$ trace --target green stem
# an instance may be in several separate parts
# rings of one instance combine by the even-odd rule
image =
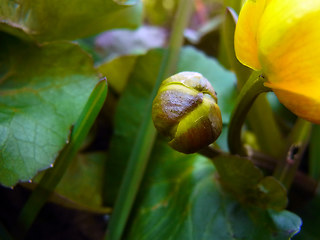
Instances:
[[[172,32],[168,48],[163,59],[162,64],[157,80],[150,98],[148,104],[147,112],[141,126],[132,151],[129,160],[124,176],[110,221],[105,239],[116,240],[120,240],[123,234],[124,228],[130,213],[148,162],[149,157],[156,137],[156,131],[152,123],[151,114],[152,102],[163,79],[175,73],[180,50],[183,43],[183,33],[190,19],[193,7],[193,0],[180,0],[178,8],[173,25]]]
[[[318,186],[318,182],[312,178],[297,170],[296,175],[295,173],[293,184],[296,190],[297,190],[301,193],[305,194],[307,196],[314,196]],[[267,171],[268,172],[272,172],[275,168],[277,163],[279,162],[278,159],[273,158],[263,153],[253,150],[255,149],[248,148],[247,151],[248,154],[246,158],[250,160],[257,166]],[[200,151],[198,153],[208,158],[214,165],[214,158],[218,156],[229,156],[229,154],[218,149],[213,148],[212,146],[208,146]]]
[[[73,128],[70,138],[70,142],[64,148],[56,159],[54,167],[47,170],[34,191],[32,193],[22,210],[18,219],[18,224],[21,229],[18,237],[23,238],[32,224],[41,209],[50,196],[53,191],[60,181],[81,145],[102,107],[107,95],[107,81],[104,79],[99,82],[94,89],[91,94],[79,118]]]
[[[260,147],[262,151],[271,155],[277,158],[283,148],[282,143],[282,135],[278,126],[275,120],[274,115],[265,94],[261,94],[255,101],[248,114],[247,118],[250,129],[254,132]],[[250,75],[251,70],[243,65],[239,62],[235,55],[234,42],[234,34],[236,26],[237,19],[237,15],[231,8],[227,8],[225,16],[225,20],[223,26],[223,36],[225,43],[226,47],[226,51],[231,67],[235,73],[237,77],[237,82],[238,88],[240,91]]]
[[[314,125],[312,130],[312,134],[311,136],[309,153],[310,157],[310,164],[309,168],[310,172],[310,176],[319,181],[320,179],[320,160],[319,162],[320,156],[320,151],[319,147],[320,137],[320,125]]]
[[[310,137],[312,127],[311,123],[305,120],[298,118],[295,125],[288,138],[288,151],[282,159],[284,160],[278,162],[277,166],[274,172],[274,177],[278,179],[288,189],[289,189],[297,172],[299,166],[302,158],[307,146],[308,141]]]
[[[253,72],[248,80],[242,89],[238,97],[237,102],[232,114],[231,119],[229,126],[228,139],[228,143],[231,154],[237,154],[246,155],[246,151],[242,145],[241,136],[241,130],[247,115],[252,105],[259,94],[270,91],[270,89],[264,86],[264,81],[265,81],[263,77],[261,77],[261,72]]]

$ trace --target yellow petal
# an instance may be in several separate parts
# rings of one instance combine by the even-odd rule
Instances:
[[[236,26],[235,35],[235,52],[238,59],[241,63],[247,66],[256,70],[260,70],[261,68],[258,57],[257,36],[257,32],[261,16],[262,15],[266,5],[269,2],[266,0],[257,0],[255,1],[251,0],[246,1],[241,10],[238,21]]]
[[[266,9],[260,23],[258,34],[258,38],[259,58],[264,72],[268,79],[267,86],[273,89],[281,102],[294,113],[301,117],[316,123],[320,123],[320,24],[320,1],[308,0],[272,0]]]
[[[270,82],[283,82],[292,86],[297,85],[303,85],[308,84],[312,88],[320,79],[320,23],[319,19],[320,15],[320,1],[308,0],[272,0],[266,9],[261,20],[259,28],[258,38],[259,58],[265,74],[268,78]]]
[[[265,84],[273,88],[274,92],[278,98],[281,103],[285,106],[291,111],[298,116],[305,119],[317,124],[320,124],[320,95],[318,90],[320,86],[315,86],[315,89],[312,91],[304,91],[304,88],[298,89],[283,89],[280,85],[276,84]],[[300,91],[293,91],[298,90]]]

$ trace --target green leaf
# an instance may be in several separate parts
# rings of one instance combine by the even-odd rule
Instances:
[[[49,167],[68,140],[71,126],[76,120],[85,104],[91,91],[98,80],[92,61],[79,47],[71,43],[61,42],[39,46],[22,42],[9,36],[0,33],[0,67],[0,147],[1,151],[0,158],[0,182],[9,187],[20,181],[30,180],[38,171]]]
[[[20,215],[18,219],[18,223],[21,227],[21,237],[23,237],[32,224],[42,207],[51,195],[65,173],[89,131],[102,107],[106,98],[108,87],[106,79],[104,78],[97,83],[83,109],[79,117],[73,127],[71,132],[70,141],[62,150],[59,154],[55,162],[55,166],[49,169],[45,172],[38,185],[31,195],[21,211]]]
[[[317,194],[314,199],[305,206],[297,211],[298,215],[299,214],[303,221],[303,225],[301,229],[301,233],[300,233],[295,237],[292,239],[297,240],[317,240],[319,239],[319,235],[320,215],[319,217],[320,209],[320,196],[318,192],[318,196]]]
[[[212,159],[216,167],[219,174],[219,180],[222,185],[238,199],[241,203],[267,209],[270,208],[277,210],[281,210],[285,208],[287,204],[287,193],[285,189],[281,184],[281,183],[271,176],[264,177],[262,172],[248,159],[234,156],[220,156]]]
[[[287,240],[300,230],[301,220],[295,215],[286,211],[277,212],[269,210],[264,210],[254,207],[248,208],[242,206],[227,194],[220,189],[216,176],[216,172],[211,162],[197,154],[189,155],[181,154],[172,150],[163,141],[158,141],[154,148],[152,160],[148,168],[134,208],[135,210],[128,225],[128,233],[125,239],[155,240],[172,239],[176,240],[187,239],[233,240],[237,239],[256,240]]]
[[[309,169],[310,167],[310,172],[311,176],[319,181],[320,179],[320,160],[319,162],[320,156],[320,150],[319,146],[320,140],[320,126],[318,125],[313,125],[312,134],[311,132],[310,151],[309,149],[310,157],[310,164]]]
[[[111,88],[117,92],[118,94],[123,92],[131,73],[134,69],[135,64],[137,59],[140,56],[136,55],[127,55],[129,56],[124,56],[116,58],[99,66],[98,71],[103,75],[108,77],[108,82]]]
[[[110,0],[92,0],[89,5],[87,1],[73,0],[66,2],[62,2],[58,0],[23,0],[18,2],[10,0],[0,0],[0,30],[27,39],[28,35],[41,42],[65,39],[71,40],[99,33],[106,30],[118,28],[135,28],[140,25],[142,18],[142,5],[140,4],[130,7],[121,6]]]
[[[65,206],[87,210],[97,212],[110,212],[110,208],[103,207],[102,191],[104,168],[105,163],[107,158],[107,154],[103,152],[94,152],[96,153],[82,154],[78,154],[74,159],[56,188],[54,193],[63,197],[56,196],[53,200]]]
[[[115,2],[120,5],[132,5],[136,4],[139,0],[112,0]]]
[[[50,195],[49,201],[50,201],[69,208],[77,209],[99,213],[111,213],[111,208],[103,206],[102,190],[104,169],[105,162],[107,158],[107,154],[104,152],[92,152],[94,153],[79,154],[74,158],[64,174],[58,185]],[[22,185],[27,188],[33,190],[35,189],[46,171],[42,171],[36,176],[31,183],[23,183]]]
[[[106,204],[112,204],[116,197],[125,169],[136,136],[143,117],[147,102],[157,77],[157,74],[160,67],[162,54],[164,52],[157,50],[152,50],[145,55],[137,58],[134,66],[134,70],[129,77],[128,85],[126,87],[119,101],[115,116],[115,130],[109,148],[109,156],[107,161],[106,176]],[[117,70],[125,74],[127,73],[119,68]]]

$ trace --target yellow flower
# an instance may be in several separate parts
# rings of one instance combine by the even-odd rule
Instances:
[[[235,34],[235,47],[236,55],[241,63],[255,70],[262,70],[267,79],[265,85],[271,88],[283,104],[294,113],[299,116],[312,122],[320,124],[320,0],[247,0],[244,5],[240,13]]]

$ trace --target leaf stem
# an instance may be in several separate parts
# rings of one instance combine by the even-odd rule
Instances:
[[[108,230],[104,239],[116,240],[120,240],[123,234],[124,229],[141,182],[156,137],[156,131],[152,123],[151,114],[152,102],[163,79],[175,73],[179,56],[180,49],[183,44],[183,36],[184,30],[189,22],[192,13],[193,5],[193,0],[180,0],[177,12],[174,21],[168,49],[165,53],[159,73],[152,93],[148,103],[148,107],[141,126],[132,151],[129,160],[119,192],[109,224]]]
[[[259,94],[270,91],[270,89],[264,86],[265,79],[261,76],[261,72],[257,71],[252,73],[250,77],[243,87],[238,97],[235,108],[232,114],[229,126],[228,139],[228,143],[231,154],[238,154],[245,155],[246,152],[242,144],[241,137],[241,130],[245,120],[248,112],[249,112],[250,108]]]
[[[63,176],[89,131],[102,107],[107,95],[107,83],[106,79],[102,79],[96,86],[92,92],[80,116],[72,130],[69,142],[60,153],[56,160],[53,168],[47,170],[34,191],[32,193],[23,208],[18,219],[18,226],[22,229],[18,237],[23,238],[34,221],[43,206]]]

